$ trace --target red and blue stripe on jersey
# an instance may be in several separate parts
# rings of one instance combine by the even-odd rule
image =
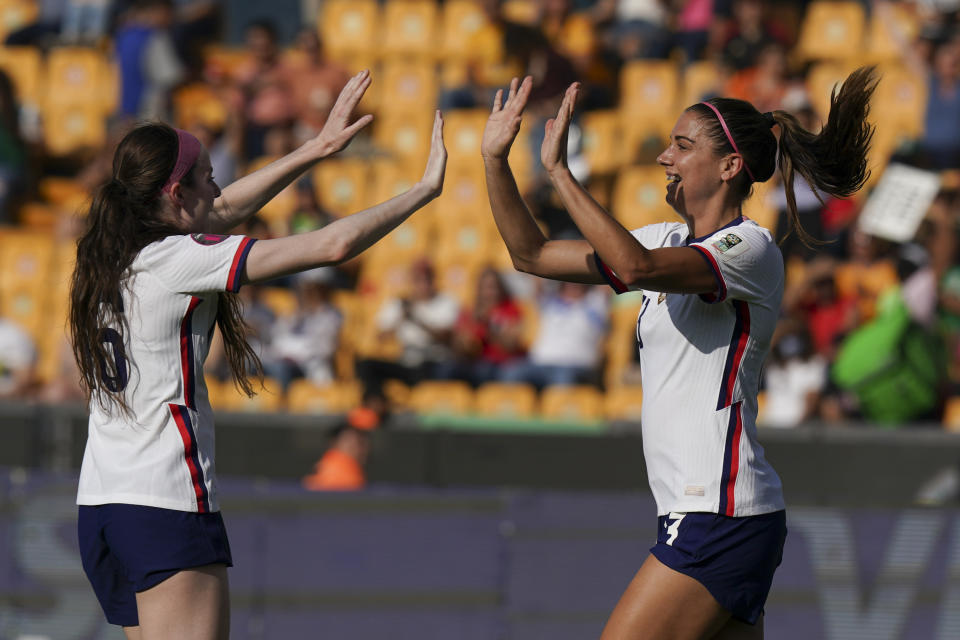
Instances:
[[[735,511],[735,488],[739,467],[739,457],[740,441],[743,429],[742,410],[742,401],[731,405],[730,410],[723,461],[718,512],[723,515],[734,517]]]
[[[238,248],[229,272],[226,290],[235,294],[239,290],[241,283],[241,276],[243,268],[250,250],[256,241],[255,239],[244,237]]]
[[[198,513],[206,513],[210,511],[209,497],[199,456],[196,435],[189,409],[184,406],[170,403],[169,407],[174,418],[184,446],[185,461],[189,469],[192,486],[196,499]]]

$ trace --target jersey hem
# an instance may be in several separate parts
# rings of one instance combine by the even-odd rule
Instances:
[[[96,506],[108,504],[127,504],[160,508],[186,512],[199,513],[196,503],[192,500],[188,501],[159,499],[154,496],[145,496],[137,494],[113,494],[107,495],[85,494],[78,494],[76,502],[77,506]],[[207,512],[219,512],[219,507],[211,501],[210,507]]]

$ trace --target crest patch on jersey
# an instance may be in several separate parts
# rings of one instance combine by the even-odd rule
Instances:
[[[733,257],[739,255],[747,250],[747,244],[741,236],[733,233],[728,233],[720,239],[711,243],[723,257]]]
[[[216,234],[207,234],[198,233],[190,235],[192,239],[199,244],[207,246],[215,245],[227,239],[229,236]]]

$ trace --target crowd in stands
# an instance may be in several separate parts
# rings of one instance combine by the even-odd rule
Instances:
[[[266,390],[251,401],[226,385],[225,364],[216,343],[207,362],[214,407],[346,412],[366,398],[386,398],[398,409],[469,411],[483,389],[499,389],[510,412],[535,415],[526,399],[562,384],[571,403],[594,388],[601,417],[635,417],[631,404],[603,399],[640,399],[634,326],[640,300],[598,287],[544,282],[514,271],[487,207],[478,143],[493,93],[515,75],[532,74],[535,84],[524,129],[511,157],[522,190],[540,224],[554,238],[577,233],[538,169],[543,126],[571,80],[585,83],[571,138],[571,168],[627,228],[677,218],[663,202],[666,180],[654,160],[681,109],[713,94],[749,99],[761,110],[787,109],[814,131],[825,118],[831,86],[859,64],[878,64],[883,77],[873,111],[877,126],[869,187],[850,200],[821,199],[804,182],[794,186],[811,245],[787,233],[785,192],[777,182],[756,185],[746,213],[781,237],[787,276],[782,318],[766,368],[760,424],[787,427],[810,421],[922,422],[960,426],[960,268],[956,244],[960,214],[960,3],[714,0],[304,0],[301,30],[287,43],[267,16],[247,25],[244,42],[225,42],[223,23],[231,4],[198,0],[0,0],[5,43],[0,51],[0,222],[7,225],[0,234],[0,397],[37,397],[50,402],[80,400],[62,327],[72,244],[85,198],[108,173],[113,143],[137,119],[161,119],[193,131],[209,149],[216,179],[222,186],[282,155],[316,134],[350,73],[371,67],[374,82],[360,109],[375,114],[374,124],[350,148],[277,196],[242,232],[257,238],[310,230],[400,191],[415,180],[426,154],[433,108],[444,109],[450,160],[444,195],[359,259],[290,279],[242,288],[246,318],[267,375]],[[912,241],[898,243],[867,234],[858,227],[859,214],[890,161],[937,172],[943,186]],[[832,373],[838,362],[854,368],[850,337],[899,317],[888,362],[903,384],[929,391],[905,419],[887,420],[871,406],[867,383],[846,384]],[[920,331],[936,349],[903,355],[908,332]]]

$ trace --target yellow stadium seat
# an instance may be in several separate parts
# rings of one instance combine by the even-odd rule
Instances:
[[[297,413],[326,414],[346,413],[359,405],[361,398],[361,388],[357,382],[337,382],[327,385],[319,386],[306,379],[300,379],[292,382],[287,390],[287,406],[289,411]]]
[[[409,290],[410,262],[402,262],[395,253],[390,260],[372,260],[364,258],[361,264],[358,276],[358,289],[363,296],[376,301],[378,305],[388,297],[406,295]],[[378,309],[373,309],[374,314]]]
[[[521,24],[532,25],[536,24],[540,17],[540,10],[538,0],[504,0],[501,11],[504,18],[510,21]]]
[[[32,0],[4,0],[0,5],[0,41],[4,41],[10,33],[36,22],[39,12],[39,3]]]
[[[377,80],[381,83],[384,95],[389,96],[389,110],[391,114],[411,114],[422,117],[429,113],[430,125],[433,121],[433,115],[428,109],[437,102],[438,80],[436,68],[433,62],[418,62],[393,61],[385,62]]]
[[[471,40],[487,23],[487,19],[477,0],[446,0],[442,5],[441,45],[440,49],[446,61],[452,58],[465,59],[471,55],[469,48]]]
[[[583,134],[582,143],[583,153],[587,161],[591,174],[612,174],[622,167],[626,160],[625,158],[620,115],[615,111],[594,111],[583,114],[582,123]]]
[[[416,167],[422,172],[429,153],[433,119],[432,114],[421,106],[420,113],[395,114],[388,112],[374,122],[374,139],[379,147],[394,157],[408,163],[411,167]]]
[[[17,217],[20,225],[26,229],[34,231],[52,232],[56,227],[58,222],[61,218],[61,212],[58,207],[35,201],[29,201],[20,205]]]
[[[283,287],[271,286],[265,286],[258,289],[260,298],[263,304],[267,306],[276,316],[280,317],[293,315],[297,310],[299,305],[296,294],[291,290]]]
[[[239,73],[251,60],[251,53],[243,47],[231,47],[219,44],[205,46],[203,53],[204,62],[208,69],[216,75],[221,75],[235,79]]]
[[[445,139],[448,152],[448,163],[451,168],[466,166],[482,168],[482,160],[480,154],[480,145],[483,133],[489,114],[488,109],[471,109],[469,110],[455,110],[445,114]],[[519,139],[513,146],[520,144]]]
[[[438,26],[437,5],[433,0],[394,0],[385,4],[384,12],[382,42],[384,56],[415,56],[430,58],[436,55],[436,35]]]
[[[90,197],[84,186],[77,179],[55,176],[45,176],[38,180],[37,189],[42,199],[49,203],[60,206],[71,211],[77,211]]]
[[[857,2],[842,2],[818,0],[809,4],[800,27],[799,39],[794,51],[804,60],[818,60],[831,59],[838,60],[849,59],[860,54],[863,48],[865,25],[865,13],[862,5]]]
[[[340,60],[358,56],[368,58],[378,53],[378,46],[380,15],[377,0],[327,0],[323,6],[319,27],[321,38],[326,51],[332,58]]]
[[[289,226],[289,220],[297,208],[296,184],[289,184],[259,209],[259,216],[267,222],[272,232],[278,235],[287,235]],[[251,161],[247,167],[247,173],[252,173],[279,159],[274,156],[262,156]]]
[[[807,93],[813,107],[822,121],[826,122],[829,111],[831,91],[838,90],[846,78],[856,67],[848,63],[833,61],[828,61],[813,64],[807,73],[806,80]]]
[[[455,415],[462,415],[471,412],[473,408],[473,392],[469,385],[464,382],[454,381],[423,381],[412,388],[409,401],[411,407],[418,413],[435,413]]]
[[[330,160],[320,163],[315,170],[314,181],[318,201],[323,208],[339,216],[357,212],[367,207],[370,202],[370,197],[368,164],[364,159],[354,158],[343,158]]]
[[[27,232],[12,230],[0,233],[0,291],[8,291],[16,289],[48,289],[54,260],[56,245],[53,236],[47,233]]]
[[[105,102],[105,94],[116,91],[112,84],[112,76],[107,59],[104,55],[93,49],[76,47],[60,47],[50,51],[47,57],[47,63],[44,94],[47,107],[67,105],[96,105],[103,113],[107,113]]]
[[[642,397],[642,388],[638,385],[622,386],[611,389],[606,392],[604,400],[604,409],[605,417],[609,420],[619,420],[637,422],[641,421]]]
[[[251,381],[255,392],[255,396],[249,397],[235,386],[231,379],[223,383],[215,382],[216,392],[216,399],[210,385],[212,378],[207,381],[211,404],[215,410],[250,413],[271,412],[282,411],[285,405],[279,382],[270,378],[264,378],[262,389],[259,381],[255,379]]]
[[[612,200],[612,213],[628,230],[655,223],[680,221],[679,217],[670,205],[666,204],[666,175],[662,167],[655,165],[649,166],[632,166],[621,170],[616,179]]]
[[[679,79],[676,65],[668,61],[635,60],[626,64],[620,73],[620,111],[624,133],[630,143],[635,143],[646,136],[655,135],[661,138],[666,138],[674,125],[676,118],[676,106],[679,90]]]
[[[869,21],[868,34],[867,58],[873,63],[898,62],[902,57],[902,52],[895,36],[891,34],[885,22],[881,17],[878,10],[874,10]],[[907,42],[914,42],[920,31],[920,19],[913,5],[899,2],[890,2],[886,5],[892,13],[892,18],[900,32],[900,36]]]
[[[879,68],[881,78],[875,95],[871,101],[873,119],[882,126],[911,137],[917,137],[923,134],[927,99],[927,79],[913,74],[907,67],[897,64],[887,64]]]
[[[501,383],[491,382],[483,385],[478,388],[475,395],[475,412],[479,415],[487,417],[506,418],[529,418],[536,412],[538,396],[535,388],[531,385],[523,383]]]
[[[603,396],[600,391],[593,387],[584,385],[558,385],[545,388],[541,394],[540,412],[543,417],[549,419],[572,420],[596,420],[603,417]]]
[[[762,183],[753,183],[752,188],[753,194],[742,204],[742,211],[744,216],[756,222],[770,231],[776,236],[778,217],[778,212],[772,204],[770,198],[771,192],[770,181]]]
[[[227,107],[213,88],[207,83],[193,83],[178,89],[173,93],[172,100],[175,121],[179,127],[187,129],[200,125],[216,128],[223,126],[227,119],[228,113]]]
[[[106,118],[101,106],[96,104],[78,104],[67,104],[49,105],[42,111],[43,127],[43,137],[45,149],[53,156],[64,156],[90,149],[100,149],[106,142]]]
[[[422,176],[424,169],[423,165],[396,159],[378,159],[369,164],[373,174],[373,201],[382,202],[397,196],[409,190]],[[418,220],[427,217],[416,213],[411,219]]]
[[[486,262],[490,253],[490,248],[494,240],[490,222],[487,216],[476,216],[470,217],[460,216],[439,227],[435,252],[433,254],[438,262],[448,263],[460,260],[476,262]]]
[[[443,194],[435,201],[434,218],[438,226],[444,226],[457,223],[461,220],[477,218],[492,223],[492,216],[483,175],[479,172],[460,168],[448,169],[445,179]]]
[[[694,61],[686,67],[683,73],[682,84],[682,92],[680,100],[679,109],[684,109],[705,99],[722,93],[722,84],[723,78],[719,66],[712,60]]]
[[[50,332],[51,306],[50,292],[43,288],[34,288],[18,287],[0,291],[0,316],[18,325],[33,337],[34,341],[38,341]]]
[[[953,396],[948,399],[946,403],[943,420],[943,426],[947,431],[956,432],[960,432],[960,396]]]
[[[16,91],[17,99],[22,103],[30,105],[34,108],[39,108],[42,103],[42,79],[43,62],[42,55],[38,48],[26,46],[0,46],[0,68],[10,77]]]
[[[431,236],[428,222],[424,219],[413,216],[400,225],[367,251],[365,258],[368,262],[383,264],[398,264],[407,265],[428,254],[431,247]]]
[[[442,261],[438,260],[436,265],[437,279],[437,285],[440,290],[453,297],[463,306],[472,306],[475,298],[476,286],[476,280],[482,270],[487,264],[486,253],[474,255],[452,256],[448,255],[440,256],[446,260]]]

